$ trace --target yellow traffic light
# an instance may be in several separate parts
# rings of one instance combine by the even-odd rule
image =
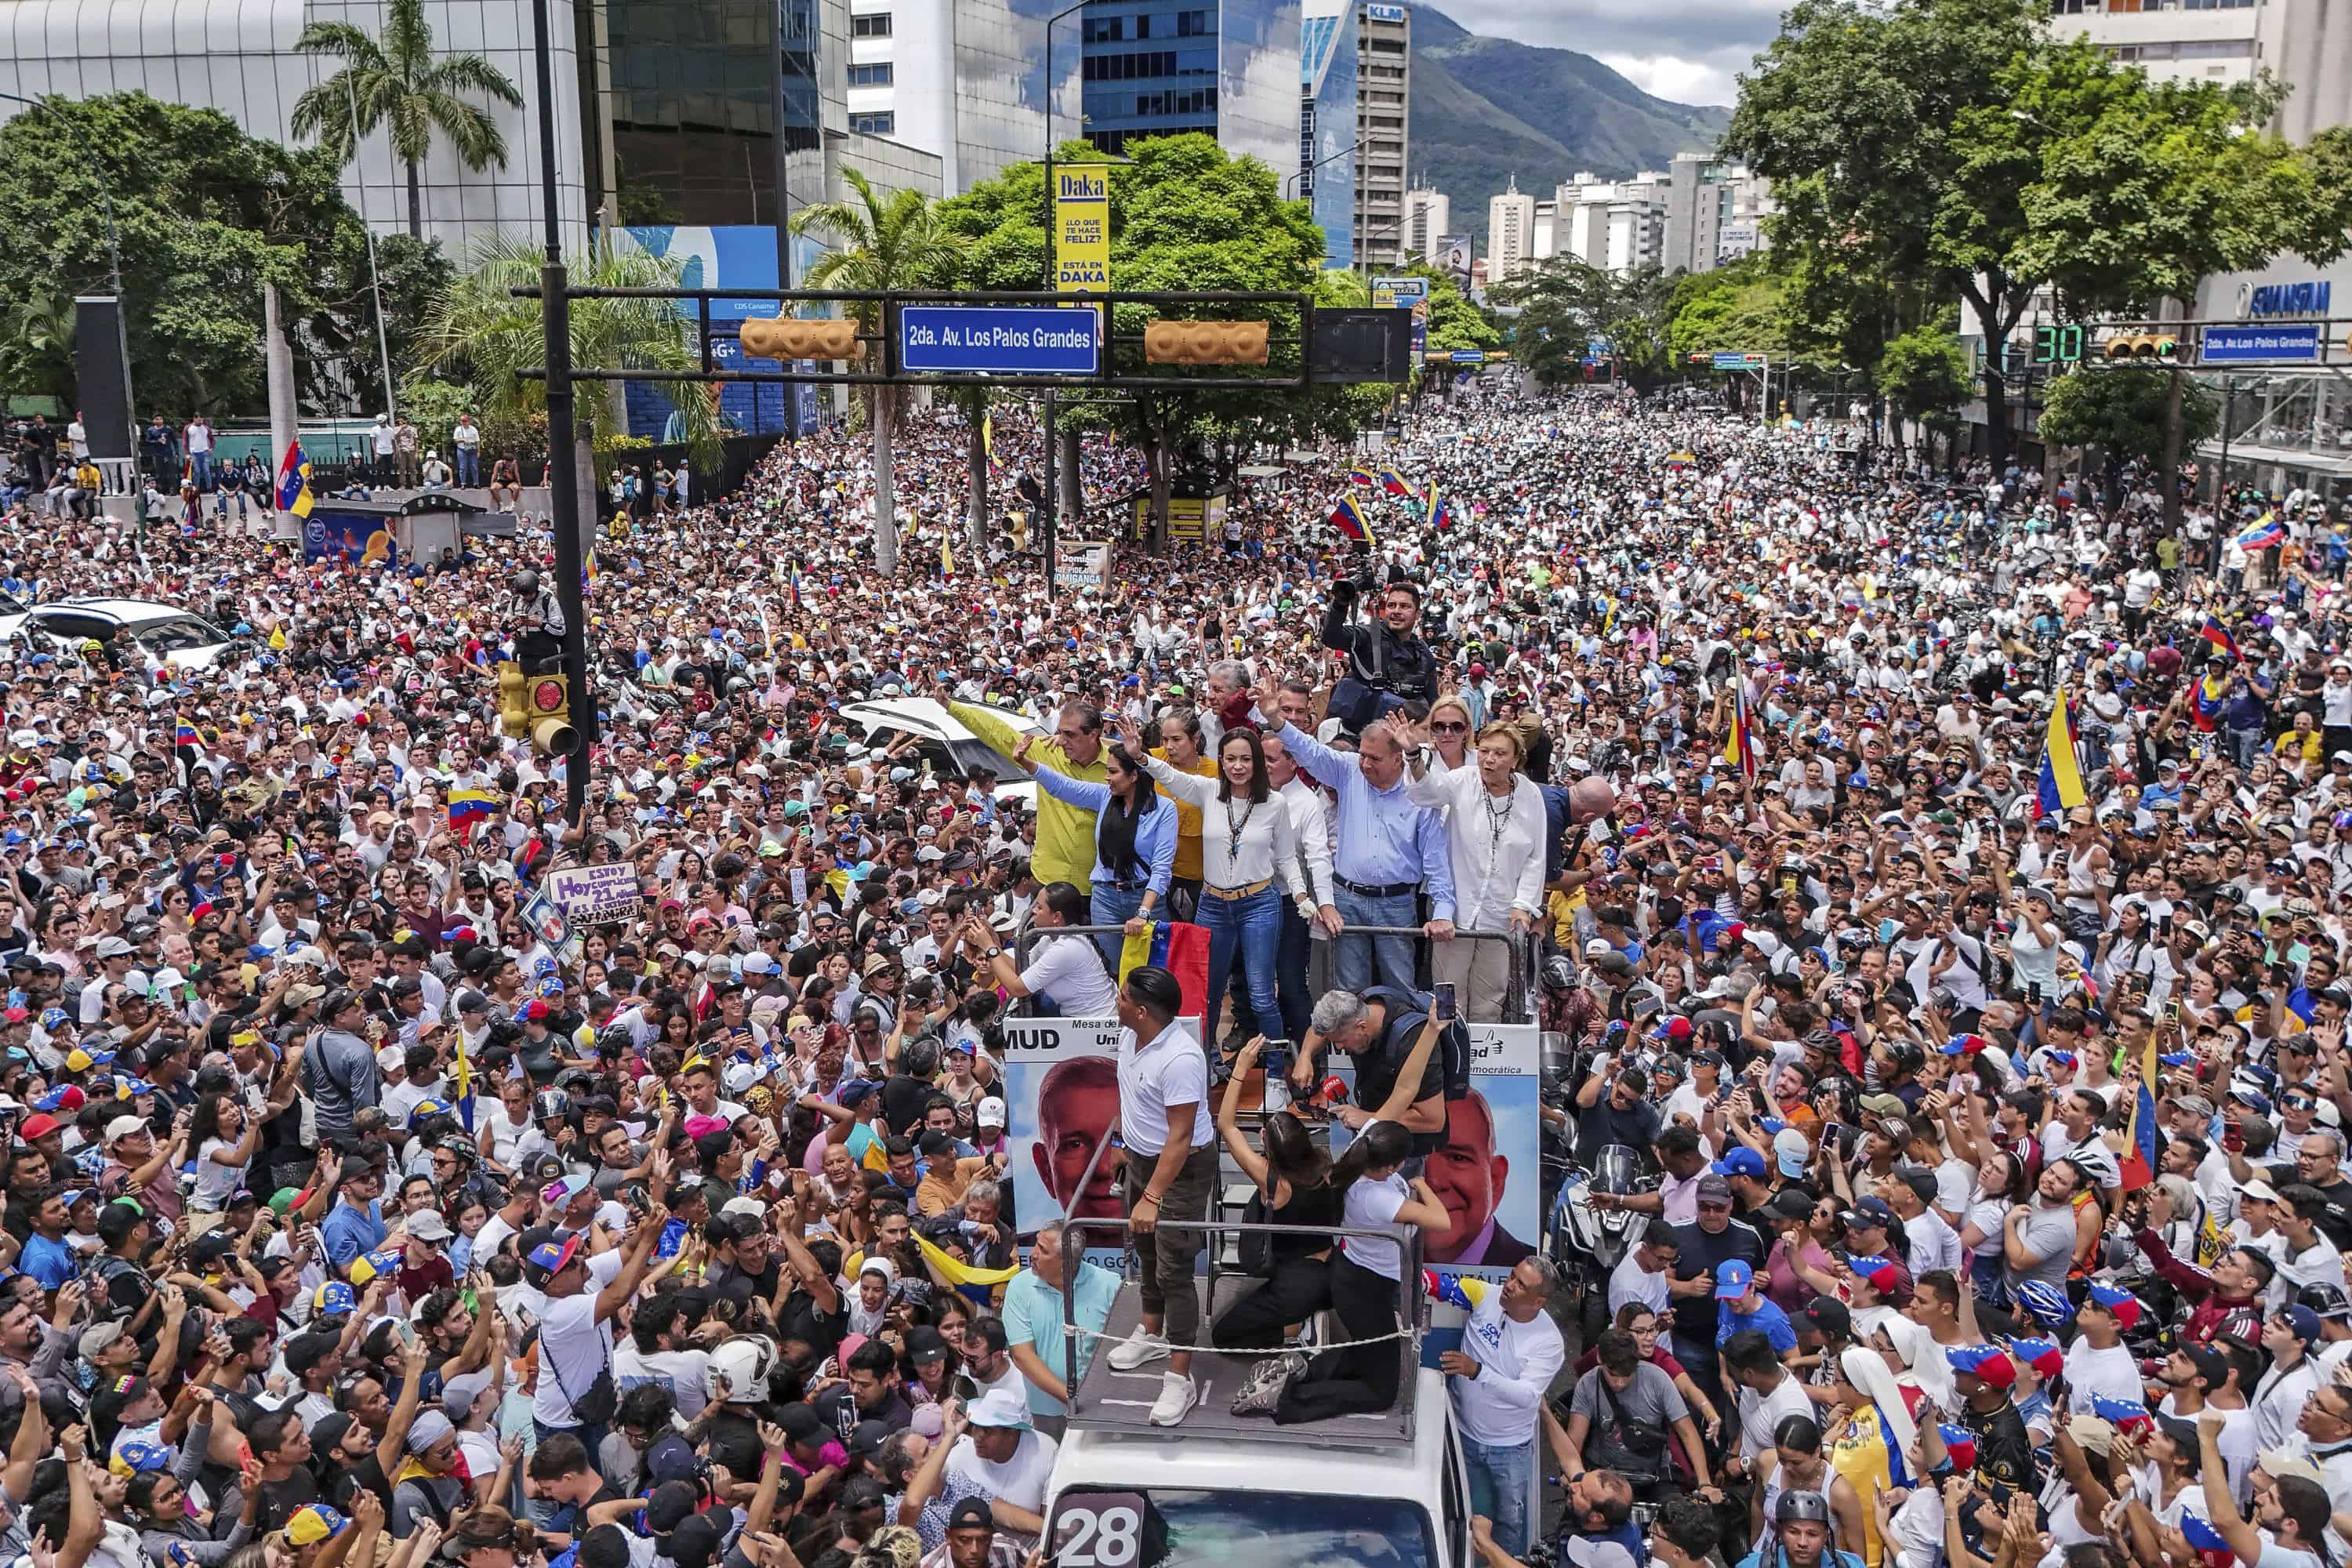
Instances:
[[[1269,326],[1264,321],[1160,321],[1147,325],[1144,336],[1147,360],[1154,363],[1197,364],[1267,363]]]
[[[497,668],[498,705],[500,727],[503,732],[513,738],[527,738],[530,733],[530,721],[525,692],[526,679],[518,662],[502,662]]]
[[[752,317],[745,319],[740,325],[740,340],[746,353],[753,357],[784,361],[803,360],[836,361],[861,359],[865,345],[857,340],[857,323],[849,320],[807,320]]]
[[[2104,356],[2110,361],[2127,360],[2146,360],[2170,362],[2178,357],[2179,338],[2169,333],[2129,333],[2109,339],[2104,347]]]
[[[567,755],[572,751],[578,738],[569,718],[567,678],[561,674],[542,674],[528,678],[524,694],[528,733],[535,751],[545,755]]]

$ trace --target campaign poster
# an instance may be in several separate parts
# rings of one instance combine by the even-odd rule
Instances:
[[[1008,1173],[1016,1226],[1024,1237],[1067,1211],[1075,1217],[1123,1218],[1118,1186],[1122,1162],[1118,1149],[1099,1149],[1117,1128],[1118,1114],[1117,1053],[1121,1028],[1115,1018],[1030,1017],[1006,1019],[1004,1091],[1007,1105]],[[1091,1252],[1118,1253],[1121,1239],[1106,1231]]]
[[[346,512],[321,506],[302,521],[304,559],[309,562],[332,562],[355,567],[397,566],[397,553],[390,516],[378,512]]]
[[[1444,1276],[1465,1276],[1500,1284],[1517,1263],[1535,1253],[1541,1233],[1539,1136],[1539,1032],[1531,1025],[1474,1024],[1467,1026],[1471,1040],[1471,1092],[1462,1100],[1449,1101],[1445,1142],[1427,1161],[1423,1174],[1449,1214],[1449,1227],[1423,1237],[1423,1264]],[[1353,1093],[1354,1071],[1343,1054],[1327,1059]],[[1345,1149],[1351,1134],[1334,1121],[1330,1147],[1335,1158]]]

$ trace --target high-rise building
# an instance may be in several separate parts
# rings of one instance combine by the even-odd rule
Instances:
[[[1619,275],[1663,260],[1669,176],[1652,171],[1623,181],[1606,182],[1589,173],[1580,173],[1558,188],[1554,255],[1575,258]]]
[[[1687,153],[1675,155],[1664,178],[1664,214],[1659,263],[1666,271],[1704,272],[1763,247],[1762,218],[1772,210],[1768,182],[1741,166],[1707,154]]]
[[[2292,4],[2270,4],[2260,8],[2259,62],[2283,78],[2291,91],[2273,121],[2273,129],[2298,144],[2352,118],[2352,0],[2296,0]]]
[[[1103,151],[1118,153],[1132,140],[1181,132],[1213,134],[1230,155],[1253,155],[1276,170],[1295,169],[1300,143],[1301,0],[1097,0],[1080,14],[1085,135]]]
[[[1078,83],[1083,49],[1075,23],[1055,39],[1048,86],[1045,10],[1014,0],[852,0],[845,95],[848,130],[895,140],[939,156],[943,189],[953,195],[992,177],[1010,163],[1041,159],[1047,146],[1049,112],[1054,142],[1076,138],[1081,132]]]
[[[1513,174],[1506,192],[1490,197],[1487,231],[1486,281],[1498,286],[1531,266],[1536,200],[1532,195],[1518,193]]]
[[[1297,193],[1309,201],[1316,221],[1325,234],[1327,268],[1348,268],[1355,257],[1357,167],[1360,151],[1355,129],[1358,110],[1357,8],[1354,0],[1304,0],[1301,26],[1301,123]]]
[[[2208,80],[2233,83],[2251,79],[2263,62],[2261,46],[2266,29],[2284,20],[2284,14],[2301,9],[2326,10],[2323,0],[2052,0],[2053,30],[2059,38],[2087,37],[2119,59],[2140,66],[2153,79]]]
[[[1354,121],[1357,143],[1354,219],[1356,254],[1377,266],[1397,266],[1412,252],[1407,240],[1408,129],[1411,98],[1411,11],[1405,5],[1378,0],[1350,1],[1355,9],[1358,82]]]
[[[1445,194],[1426,187],[1408,190],[1403,197],[1406,216],[1402,229],[1405,238],[1405,250],[1411,258],[1434,262],[1441,258],[1442,238],[1452,231],[1450,199]]]

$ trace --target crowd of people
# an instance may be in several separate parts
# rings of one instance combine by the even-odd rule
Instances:
[[[586,816],[566,820],[564,766],[499,731],[492,668],[518,640],[515,574],[552,556],[536,522],[440,562],[310,560],[252,528],[145,531],[16,498],[0,534],[0,589],[33,604],[90,593],[184,604],[237,638],[216,663],[170,662],[121,641],[3,645],[8,996],[0,1016],[0,1475],[8,1546],[40,1568],[575,1563],[589,1568],[1003,1567],[1034,1552],[1068,1399],[1121,1282],[1011,1199],[1003,1027],[1014,1011],[1117,1021],[1118,1193],[1144,1321],[1103,1352],[1124,1373],[1165,1363],[1149,1419],[1183,1439],[1203,1346],[1260,1357],[1234,1407],[1286,1426],[1388,1407],[1409,1241],[1459,1223],[1431,1177],[1466,1086],[1445,1019],[1534,1021],[1573,1052],[1545,1110],[1568,1188],[1622,1150],[1645,1178],[1584,1201],[1636,1211],[1638,1243],[1610,1270],[1513,1242],[1442,1362],[1488,1563],[1536,1550],[1538,1476],[1556,1473],[1563,1560],[1882,1564],[2340,1563],[2352,1526],[2352,1203],[2341,936],[2351,876],[2352,672],[2324,507],[2276,502],[2277,543],[2191,500],[2178,532],[2146,484],[2111,499],[2021,468],[1963,470],[1612,395],[1538,400],[1501,380],[1420,412],[1366,485],[1341,455],[1232,498],[1225,536],[1155,555],[1118,542],[1100,583],[1050,591],[1025,531],[966,543],[967,433],[951,416],[910,415],[898,469],[901,571],[872,573],[868,448],[848,433],[782,445],[731,495],[620,509],[599,537],[587,634],[604,714]],[[1258,1186],[1268,1218],[1352,1234],[1274,1246],[1255,1289],[1205,1321],[1192,1279],[1222,1160]],[[996,757],[982,769],[861,730],[845,703],[933,696]],[[532,906],[551,868],[627,865],[642,900],[559,942]],[[1170,920],[1207,929],[1206,1026],[1168,969],[1129,962],[1127,937]],[[1000,489],[1041,468],[1036,426],[1013,407],[993,418]],[[1090,437],[1080,480],[1090,507],[1136,488],[1135,455]],[[2053,802],[2040,775],[2059,696],[2080,746]],[[1347,487],[1373,525],[1355,542],[1322,521]]]

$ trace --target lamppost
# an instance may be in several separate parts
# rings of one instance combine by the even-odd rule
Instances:
[[[127,371],[127,326],[124,315],[127,305],[121,277],[118,233],[111,200],[110,185],[97,157],[79,128],[68,117],[58,111],[51,101],[0,91],[0,100],[50,111],[60,128],[75,142],[86,167],[100,188],[104,226],[110,255],[110,276],[116,302],[118,336],[124,339],[123,357]],[[135,466],[139,450],[137,422],[131,409],[130,386],[125,385],[125,406],[129,452]]]
[[[1045,25],[1045,94],[1043,163],[1045,198],[1045,288],[1057,290],[1055,247],[1057,202],[1055,182],[1052,125],[1057,84],[1053,67],[1053,30],[1056,24],[1086,8],[1090,0],[1077,0],[1048,17]],[[1055,443],[1056,395],[1050,386],[1045,392],[1042,437],[1044,451],[1043,472],[1045,492],[1041,527],[1045,587],[1049,604],[1054,596],[1056,564],[1058,507]]]
[[[1297,173],[1286,177],[1283,186],[1284,200],[1290,199],[1292,187],[1318,168],[1358,151],[1365,145],[1364,140],[1360,139],[1356,142],[1307,166]]]
[[[565,620],[562,660],[570,699],[573,747],[566,767],[566,822],[575,830],[584,819],[590,781],[590,760],[598,728],[597,705],[587,666],[585,591],[569,324],[568,274],[562,255],[558,204],[553,79],[548,0],[534,0],[533,16],[543,216],[543,258],[541,278],[549,453],[547,471],[554,542],[556,590]]]

